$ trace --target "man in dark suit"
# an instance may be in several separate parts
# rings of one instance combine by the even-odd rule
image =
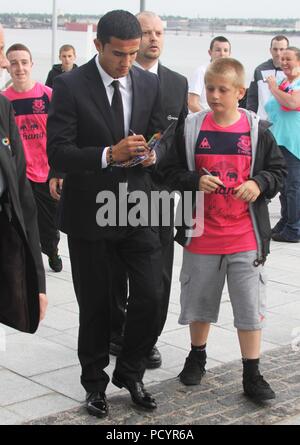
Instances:
[[[183,123],[188,113],[187,96],[188,88],[187,79],[183,76],[171,70],[159,63],[159,58],[163,49],[164,37],[164,32],[163,23],[159,16],[151,12],[145,11],[137,15],[143,33],[141,43],[135,64],[142,69],[156,74],[159,78],[163,112],[163,129],[165,129],[173,122],[175,123],[174,128],[174,133],[177,126]],[[122,336],[126,313],[127,291],[127,280],[126,271],[123,265],[116,260],[113,300],[114,308],[112,312],[112,332],[110,348],[110,352],[115,355],[119,354],[121,350],[123,340]],[[171,213],[171,225],[167,226],[160,225],[159,230],[162,248],[163,260],[162,293],[162,304],[160,316],[159,335],[161,334],[167,317],[171,285],[174,249],[173,232],[173,215],[174,203],[172,203],[170,211]],[[162,361],[161,355],[156,346],[154,346],[146,358],[146,367],[151,369],[160,367]],[[160,190],[167,189],[162,184],[164,178],[155,178],[155,182],[161,185],[153,185]]]
[[[100,417],[107,415],[108,409],[105,392],[110,377],[104,371],[109,361],[111,276],[111,254],[122,257],[129,275],[130,292],[124,336],[124,346],[121,354],[117,359],[112,381],[116,386],[125,388],[130,392],[133,402],[150,410],[156,408],[155,399],[145,390],[142,380],[145,369],[144,358],[156,343],[158,330],[160,298],[159,285],[161,281],[161,248],[157,228],[148,225],[135,227],[131,225],[111,224],[105,225],[98,202],[102,201],[102,191],[114,198],[118,206],[130,202],[131,192],[141,191],[149,198],[151,191],[150,167],[161,154],[154,152],[150,154],[145,138],[162,128],[159,85],[155,76],[132,66],[140,44],[141,30],[138,20],[127,11],[110,11],[99,20],[95,44],[99,55],[76,70],[57,77],[54,82],[54,92],[48,120],[48,152],[50,167],[66,174],[60,202],[59,226],[62,231],[67,233],[74,286],[80,310],[78,353],[82,369],[81,382],[87,392],[86,401],[88,413]],[[117,163],[135,160],[138,155],[148,157],[143,163],[130,168],[118,167]],[[119,192],[121,186],[127,188],[125,194]]]

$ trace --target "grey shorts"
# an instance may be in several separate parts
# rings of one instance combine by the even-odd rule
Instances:
[[[221,299],[226,277],[234,316],[234,326],[241,330],[260,330],[264,324],[266,308],[266,280],[264,266],[255,267],[253,263],[257,256],[257,251],[251,251],[225,255],[209,255],[193,254],[184,249],[182,270],[180,275],[181,289],[180,301],[181,305],[181,313],[179,319],[180,324],[189,324],[196,321],[202,322],[217,323]]]

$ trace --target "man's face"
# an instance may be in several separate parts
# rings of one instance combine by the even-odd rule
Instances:
[[[276,67],[280,67],[281,65],[281,59],[283,51],[288,47],[288,43],[284,38],[283,40],[277,41],[278,40],[273,40],[270,50],[272,56],[273,62]]]
[[[164,34],[163,23],[159,17],[155,17],[141,16],[139,20],[142,30],[142,38],[140,48],[138,54],[138,58],[156,60],[160,57],[163,48],[164,40]]]
[[[59,58],[62,64],[62,67],[64,71],[69,71],[72,69],[76,59],[76,57],[73,50],[67,50],[61,52]]]
[[[230,43],[226,42],[215,41],[212,50],[211,50],[208,51],[211,58],[211,61],[213,61],[218,58],[230,57],[231,51]]]
[[[8,61],[5,55],[4,49],[5,45],[4,38],[4,33],[1,29],[0,32],[0,69],[3,69],[8,67]]]
[[[33,65],[30,55],[27,51],[21,50],[13,51],[8,53],[7,57],[10,65],[8,69],[13,81],[14,85],[19,86],[23,86],[30,82],[31,78],[32,67]]]
[[[126,40],[122,40],[111,36],[110,42],[103,46],[99,40],[95,39],[94,43],[100,55],[100,63],[102,67],[111,77],[115,78],[119,78],[127,76],[136,58],[137,54],[140,44],[141,38]]]
[[[285,75],[291,80],[299,75],[300,71],[300,61],[298,60],[295,52],[291,50],[286,50],[282,52],[281,63],[281,67]]]

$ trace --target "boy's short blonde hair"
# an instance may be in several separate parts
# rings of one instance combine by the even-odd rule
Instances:
[[[59,56],[63,53],[61,52],[72,51],[73,51],[74,55],[75,56],[76,56],[76,52],[74,47],[72,45],[68,44],[64,44],[59,50]]]
[[[209,77],[220,76],[225,76],[231,78],[234,86],[238,88],[245,88],[246,79],[245,78],[245,70],[242,64],[237,60],[233,58],[225,57],[227,58],[219,58],[213,61],[208,67],[205,74],[205,85]]]

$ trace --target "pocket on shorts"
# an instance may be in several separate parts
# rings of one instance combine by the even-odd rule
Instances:
[[[266,272],[263,270],[259,272],[259,305],[258,309],[260,317],[260,321],[263,322],[265,318],[266,312],[266,302],[267,298],[266,294],[267,276]]]
[[[189,292],[191,276],[181,271],[179,280],[181,284],[181,290],[180,299],[181,303],[185,308],[185,304],[186,300],[189,300]]]
[[[267,285],[268,277],[266,272],[264,271],[266,270],[261,270],[259,273],[259,278],[260,282],[264,285]]]
[[[181,271],[179,280],[182,286],[183,286],[189,283],[191,277],[189,276],[191,275],[185,274],[187,273]]]

